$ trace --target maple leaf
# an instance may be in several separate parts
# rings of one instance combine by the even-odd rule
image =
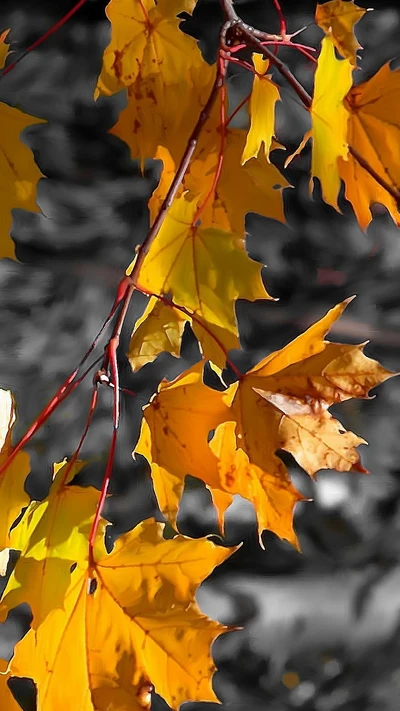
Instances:
[[[239,347],[239,340],[236,335],[214,324],[207,323],[198,316],[191,314],[185,309],[183,311],[175,307],[172,302],[163,302],[155,297],[151,297],[143,315],[136,323],[132,335],[127,356],[134,371],[147,363],[151,362],[162,352],[166,351],[178,358],[180,354],[181,341],[186,321],[190,324],[200,343],[203,355],[221,368],[225,367],[227,351]]]
[[[164,381],[160,384],[159,391],[149,405],[145,407],[140,436],[134,452],[146,457],[151,465],[153,485],[160,508],[174,526],[186,475],[189,474],[204,481],[209,488],[219,488],[218,460],[209,447],[207,441],[209,433],[228,417],[228,410],[223,401],[222,394],[205,386],[202,379],[203,361],[196,364],[170,383]],[[231,496],[226,499],[231,502]]]
[[[192,12],[195,4],[189,0],[156,3],[152,0],[144,0],[140,3],[135,0],[111,0],[106,11],[112,30],[111,42],[104,52],[102,68],[95,95],[104,94],[109,95],[127,87],[128,102],[111,132],[126,142],[130,147],[132,158],[140,157],[143,167],[145,158],[154,158],[158,144],[174,145],[177,151],[183,151],[200,112],[206,102],[214,80],[216,70],[204,61],[196,40],[179,30],[180,20],[176,15],[183,11]]]
[[[349,116],[343,102],[352,84],[352,69],[349,59],[338,60],[335,55],[334,43],[331,37],[327,36],[323,40],[314,81],[314,94],[310,111],[312,122],[312,129],[306,133],[298,148],[286,161],[285,166],[303,149],[309,139],[313,140],[310,192],[313,188],[313,178],[316,177],[320,180],[323,199],[338,210],[337,199],[340,187],[339,159],[348,160],[348,120]]]
[[[317,5],[315,16],[316,23],[323,29],[326,34],[332,37],[334,44],[340,55],[350,60],[351,64],[356,67],[356,53],[358,49],[362,49],[355,36],[353,30],[354,25],[363,17],[367,10],[358,6],[351,0],[329,0],[329,2]]]
[[[180,356],[180,346],[184,328],[187,318],[179,310],[169,307],[155,297],[151,297],[143,314],[136,322],[131,338],[127,355],[131,366],[134,371],[155,359],[158,354],[165,351],[170,353],[176,357]]]
[[[287,474],[276,481],[265,469],[250,464],[245,453],[236,447],[233,417],[231,410],[224,404],[225,397],[223,393],[208,388],[202,381],[203,363],[198,363],[171,383],[163,382],[151,403],[145,408],[140,437],[135,451],[146,457],[151,465],[153,484],[160,508],[172,524],[176,525],[176,518],[183,489],[185,476],[189,474],[203,480],[209,489],[218,514],[220,526],[223,531],[223,514],[233,500],[233,494],[239,494],[253,503],[259,516],[259,531],[268,528],[297,546],[297,539],[293,530],[292,517],[294,504],[302,498],[292,485]],[[208,444],[210,431],[215,433]]]
[[[353,87],[346,96],[344,103],[349,115],[348,122],[348,143],[355,148],[373,170],[395,189],[400,190],[400,104],[398,100],[400,89],[400,69],[392,71],[388,62],[370,79]],[[400,222],[399,211],[395,199],[349,154],[346,160],[339,159],[339,172],[345,183],[345,195],[352,205],[360,226],[365,229],[371,220],[370,206],[374,203],[379,203],[385,206],[396,223]]]
[[[101,522],[94,548],[93,562],[89,564],[88,537],[99,493],[91,487],[83,488],[70,484],[82,463],[75,464],[69,474],[65,463],[57,466],[52,489],[46,501],[32,503],[14,532],[22,552],[4,593],[0,609],[3,618],[12,607],[28,601],[33,614],[32,629],[16,646],[9,670],[10,676],[30,676],[37,686],[39,708],[44,711],[79,707],[83,711],[107,711],[111,708],[149,708],[152,684],[174,708],[186,700],[216,700],[210,683],[214,667],[210,655],[210,644],[225,628],[202,615],[194,599],[198,585],[234,550],[217,547],[205,538],[195,541],[180,536],[172,540],[163,540],[163,526],[149,519],[119,538],[110,555],[105,549],[104,538],[105,521]],[[65,669],[69,670],[68,685],[63,684]]]
[[[2,139],[0,143],[1,158],[0,163],[0,219],[2,226],[0,233],[0,258],[6,257],[15,258],[15,248],[9,234],[12,222],[11,209],[16,208],[22,208],[33,211],[39,211],[35,200],[37,182],[43,176],[36,164],[30,149],[21,142],[20,135],[23,129],[30,125],[42,123],[43,120],[28,115],[17,109],[0,102],[0,122]],[[5,61],[8,54],[10,45],[5,42],[9,29],[2,32],[0,36],[0,68],[4,67]]]
[[[218,425],[210,442],[210,448],[218,458],[218,470],[223,490],[232,494],[239,494],[253,504],[257,517],[260,544],[262,545],[261,533],[265,530],[270,530],[299,548],[297,537],[293,527],[293,514],[296,503],[304,499],[292,484],[283,464],[276,462],[273,471],[269,471],[268,466],[260,467],[251,462],[247,454],[242,448],[237,446],[235,434],[236,422],[230,421]],[[233,497],[221,502],[216,496],[216,489],[211,489],[212,497],[219,511],[219,521],[223,531],[222,515]]]
[[[253,86],[250,100],[249,111],[251,121],[242,158],[242,164],[246,162],[251,158],[257,158],[260,148],[264,143],[264,151],[267,161],[274,134],[275,120],[275,104],[280,99],[279,90],[276,84],[271,81],[271,76],[266,74],[269,66],[269,60],[264,60],[261,54],[253,53],[253,62],[256,72],[253,82]]]
[[[39,180],[43,175],[35,163],[31,150],[21,142],[20,135],[23,129],[34,124],[43,123],[43,120],[26,114],[19,110],[0,102],[0,124],[1,128],[0,153],[0,220],[2,227],[0,233],[0,257],[15,258],[15,248],[9,234],[12,222],[11,208],[21,208],[37,212],[39,209],[36,203],[36,186]]]
[[[234,494],[240,494],[255,504],[260,532],[266,527],[298,546],[292,523],[293,507],[302,498],[292,484],[283,462],[275,453],[279,448],[290,452],[310,476],[322,468],[332,468],[342,471],[362,469],[356,447],[365,441],[350,432],[345,432],[341,424],[328,411],[329,406],[353,397],[367,397],[369,390],[393,375],[362,353],[363,346],[334,344],[324,340],[326,333],[347,305],[347,301],[330,310],[326,316],[281,350],[271,354],[223,393],[207,389],[202,380],[202,363],[197,364],[171,383],[161,382],[158,393],[144,411],[144,418],[136,450],[150,461],[155,492],[161,509],[171,522],[175,523],[185,476],[189,474],[203,480],[210,490],[221,519]]]
[[[143,167],[145,158],[156,158],[158,145],[167,145],[175,155],[181,155],[186,146],[195,123],[208,98],[215,76],[215,66],[211,66],[201,59],[200,66],[190,69],[190,85],[176,82],[165,88],[162,74],[139,79],[127,88],[127,105],[120,113],[117,121],[109,132],[122,140],[129,146],[132,159],[140,158]]]
[[[196,214],[196,204],[187,200],[184,194],[174,201],[158,234],[145,257],[137,278],[138,286],[145,291],[159,295],[170,294],[174,302],[190,311],[212,330],[215,325],[222,340],[224,331],[228,332],[227,350],[232,347],[232,334],[237,337],[237,324],[234,309],[234,302],[238,297],[252,300],[269,298],[261,278],[262,265],[250,259],[244,248],[244,241],[240,236],[219,229],[209,228],[205,229],[192,223]],[[134,261],[126,272],[130,274]]]
[[[364,356],[363,345],[346,345],[333,343],[323,340],[326,333],[348,304],[347,300],[332,309],[318,322],[281,350],[271,354],[246,374],[239,383],[231,387],[224,396],[232,410],[237,424],[237,446],[243,448],[251,461],[273,473],[275,464],[278,474],[281,470],[281,463],[274,454],[277,449],[283,449],[291,453],[309,475],[314,475],[319,469],[332,468],[342,471],[361,468],[357,446],[365,441],[350,432],[346,432],[342,426],[327,410],[330,406],[354,397],[367,398],[370,389],[393,375],[374,360]]]
[[[0,506],[2,514],[0,520],[0,574],[5,575],[9,557],[10,537],[9,532],[12,525],[19,515],[23,507],[29,503],[30,499],[24,488],[25,480],[30,470],[28,453],[20,452],[0,477]],[[14,401],[10,391],[0,389],[0,467],[4,464],[12,450],[12,428],[16,418]]]
[[[106,8],[106,14],[111,24],[111,40],[103,55],[103,64],[95,94],[111,95],[122,88],[132,85],[139,77],[142,82],[151,76],[159,75],[162,79],[164,90],[168,87],[179,83],[183,85],[190,80],[190,69],[198,65],[202,68],[203,62],[197,43],[193,38],[179,30],[180,20],[177,15],[195,4],[187,0],[168,2],[164,1],[157,3],[153,0],[110,0]]]
[[[282,198],[282,190],[290,185],[276,167],[268,161],[261,149],[257,158],[251,158],[242,166],[242,157],[246,141],[247,132],[240,129],[227,129],[223,162],[218,184],[214,185],[221,146],[221,140],[218,128],[214,126],[211,130],[204,130],[199,141],[199,146],[184,178],[179,194],[187,190],[187,199],[201,208],[201,219],[202,227],[214,227],[240,234],[244,234],[246,213],[253,212],[281,221],[285,221]],[[159,183],[149,202],[151,221],[155,218],[174,177],[178,163],[169,149],[159,146],[155,157],[163,161],[164,166]],[[282,147],[273,141],[272,150]]]

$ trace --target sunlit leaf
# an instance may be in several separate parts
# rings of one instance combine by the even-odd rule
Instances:
[[[8,559],[8,550],[11,545],[9,532],[13,523],[20,514],[23,508],[28,505],[30,499],[24,488],[25,481],[30,469],[28,453],[20,452],[0,476],[0,507],[1,511],[0,524],[0,574],[5,575]],[[12,428],[16,418],[14,401],[10,391],[0,389],[0,466],[4,465],[12,449]]]
[[[344,103],[349,115],[348,122],[348,143],[354,147],[376,174],[395,190],[400,190],[400,103],[398,99],[400,91],[400,70],[391,70],[388,62],[370,79],[353,87],[348,94]],[[352,156],[348,155],[346,160],[339,159],[339,172],[345,183],[345,195],[352,205],[360,225],[364,230],[371,220],[370,206],[374,203],[379,203],[385,206],[396,223],[400,223],[399,208],[394,198]]]
[[[358,42],[354,34],[353,27],[363,16],[367,11],[366,9],[358,6],[351,0],[330,0],[322,4],[317,5],[315,16],[316,23],[323,29],[325,33],[332,37],[334,44],[340,55],[350,60],[352,65],[356,67],[356,54],[357,50],[362,48]]]
[[[26,114],[16,108],[0,103],[0,221],[1,225],[0,234],[0,257],[15,257],[14,244],[10,236],[12,220],[11,209],[16,208],[22,208],[32,211],[39,211],[36,202],[36,187],[39,180],[43,176],[35,162],[31,151],[21,140],[20,135],[25,127],[35,124],[42,123],[42,120]]]
[[[175,200],[155,240],[150,247],[137,277],[137,282],[141,288],[159,295],[171,295],[174,302],[188,309],[205,322],[226,330],[230,334],[237,335],[237,325],[234,310],[234,303],[237,298],[243,298],[251,300],[269,298],[261,278],[262,265],[250,259],[244,248],[244,241],[240,236],[218,229],[209,228],[204,229],[196,221],[196,205],[183,195]]]
[[[251,121],[242,158],[242,163],[247,162],[251,158],[257,158],[259,152],[262,144],[265,155],[268,160],[270,150],[275,129],[275,104],[280,98],[278,86],[273,83],[270,76],[266,73],[269,67],[269,60],[264,60],[261,54],[253,53],[253,61],[256,73],[254,77],[249,109],[250,117]]]

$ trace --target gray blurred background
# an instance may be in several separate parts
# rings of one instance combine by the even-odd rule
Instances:
[[[295,523],[303,551],[302,555],[270,533],[264,533],[265,552],[258,545],[253,508],[238,497],[227,515],[225,546],[244,541],[240,550],[210,577],[197,596],[204,611],[228,624],[244,625],[244,629],[221,637],[214,645],[216,693],[227,708],[320,711],[393,711],[399,707],[400,521],[399,411],[400,381],[394,379],[379,387],[373,401],[344,403],[334,411],[343,424],[371,443],[361,448],[362,461],[370,476],[321,471],[314,486],[288,455],[282,454],[296,485],[315,501],[297,506]],[[0,260],[0,387],[12,389],[18,406],[17,440],[83,355],[111,307],[117,285],[149,226],[147,201],[157,182],[160,166],[148,160],[143,176],[123,143],[107,133],[124,104],[123,95],[93,101],[93,92],[109,33],[102,0],[91,0],[60,30],[0,82],[0,99],[48,121],[25,131],[24,137],[45,177],[38,186],[39,214],[14,209],[12,233],[19,262]],[[371,339],[365,351],[389,369],[400,370],[400,232],[379,206],[366,235],[357,226],[350,206],[341,199],[342,215],[321,202],[317,187],[312,198],[308,195],[309,146],[284,174],[296,187],[284,192],[287,225],[249,214],[247,247],[251,255],[269,266],[263,272],[268,291],[281,300],[277,303],[237,304],[244,363],[250,363],[287,343],[338,301],[353,294],[358,296],[331,332],[333,340],[358,343]],[[142,408],[162,377],[172,378],[200,357],[192,333],[185,332],[180,361],[166,354],[133,375],[125,356],[135,318],[142,313],[146,299],[136,294],[129,313],[119,355],[122,385],[137,395],[123,395],[121,431],[113,475],[112,496],[105,511],[118,532],[131,528],[141,519],[158,514],[146,463],[131,461]],[[53,462],[73,454],[85,425],[91,389],[90,376],[35,436],[28,447],[33,467],[26,488],[33,498],[47,496]],[[365,80],[400,50],[400,3],[382,1],[356,26],[357,36],[364,49],[356,81]],[[14,51],[22,51],[74,5],[72,0],[1,0],[0,31],[9,27]],[[90,462],[81,475],[81,484],[101,485],[112,427],[111,392],[104,388],[82,456]],[[216,533],[216,519],[203,484],[189,477],[178,523],[182,532],[194,536]],[[274,71],[283,98],[277,112],[277,138],[292,152],[308,127],[308,116],[295,95]],[[214,61],[221,16],[218,0],[199,0],[197,11],[182,27],[197,38],[207,60]],[[316,47],[323,33],[313,24],[314,2],[281,0],[290,32],[307,25],[300,41]],[[241,0],[236,7],[246,21],[272,33],[280,28],[272,0]],[[29,623],[29,611],[21,608],[0,629],[0,656],[9,657],[11,644]],[[290,49],[279,51],[308,91],[312,90],[313,65]],[[233,108],[248,91],[252,78],[235,66],[228,80]],[[18,682],[12,687],[27,711],[35,708],[33,688]],[[286,154],[278,150],[273,158],[281,168]],[[246,112],[238,113],[236,125],[246,127]],[[163,701],[154,695],[154,708],[163,709]]]

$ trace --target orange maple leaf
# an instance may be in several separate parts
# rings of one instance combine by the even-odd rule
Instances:
[[[398,99],[400,91],[400,69],[392,71],[388,62],[370,79],[353,87],[344,99],[344,104],[349,115],[347,142],[354,147],[376,173],[396,190],[400,192],[400,103]],[[350,153],[345,160],[339,158],[338,166],[340,175],[345,182],[345,195],[352,205],[360,226],[365,229],[371,220],[370,206],[374,203],[379,203],[385,206],[396,223],[400,224],[399,207],[394,199],[358,162]]]
[[[270,355],[222,393],[207,388],[202,381],[202,363],[198,364],[171,383],[163,382],[151,403],[145,408],[141,432],[136,451],[146,457],[151,464],[154,487],[161,509],[174,525],[186,474],[190,474],[203,480],[211,491],[221,519],[234,494],[240,494],[251,501],[256,509],[260,533],[267,527],[297,545],[292,520],[294,504],[301,498],[291,483],[286,469],[276,452],[280,448],[291,453],[308,474],[313,475],[320,469],[333,468],[342,471],[362,469],[356,447],[365,441],[350,432],[345,432],[341,424],[327,411],[331,405],[353,397],[366,397],[371,388],[393,375],[362,353],[363,346],[334,344],[324,340],[326,333],[347,305],[347,301],[334,308],[322,319],[284,348]]]

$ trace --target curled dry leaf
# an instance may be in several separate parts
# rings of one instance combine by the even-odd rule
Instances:
[[[357,50],[362,48],[355,37],[353,29],[355,24],[363,17],[367,10],[356,5],[353,0],[330,0],[322,4],[317,5],[315,16],[316,23],[322,28],[327,35],[331,36],[336,48],[341,56],[349,60],[353,66],[356,66],[356,54]]]

